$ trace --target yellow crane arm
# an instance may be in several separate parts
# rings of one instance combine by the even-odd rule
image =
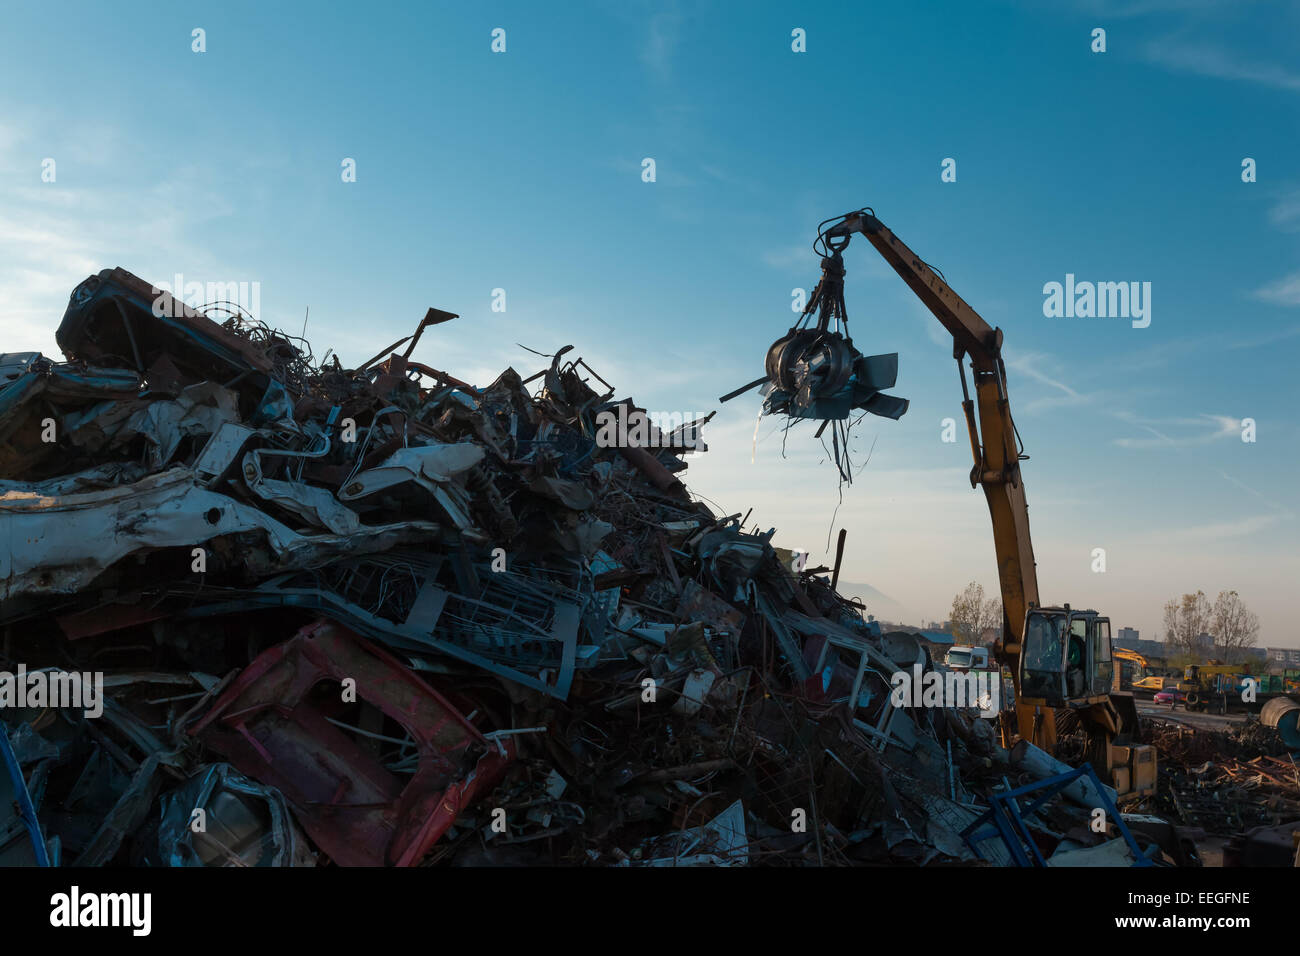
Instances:
[[[847,214],[840,222],[826,230],[827,242],[833,251],[844,249],[853,233],[862,233],[953,337],[964,398],[962,405],[969,433],[974,464],[970,476],[972,486],[983,486],[992,520],[1004,617],[1003,637],[998,655],[1019,681],[1019,657],[1027,608],[1040,603],[1024,488],[1021,480],[1017,434],[1008,403],[1005,366],[1001,354],[1003,331],[990,327],[942,278],[867,209]],[[974,376],[975,400],[970,399],[962,356],[969,357]]]

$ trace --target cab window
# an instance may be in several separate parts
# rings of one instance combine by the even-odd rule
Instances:
[[[1099,619],[1094,621],[1091,656],[1093,670],[1092,691],[1093,695],[1109,693],[1112,689],[1113,673],[1110,644],[1110,626],[1108,620]]]
[[[1032,698],[1059,699],[1061,692],[1061,670],[1064,657],[1065,622],[1063,617],[1050,617],[1039,614],[1030,614],[1026,625],[1022,663],[1022,696]]]
[[[1066,693],[1069,698],[1083,697],[1087,689],[1086,671],[1087,667],[1087,636],[1088,618],[1077,617],[1070,620],[1068,644],[1066,651]]]

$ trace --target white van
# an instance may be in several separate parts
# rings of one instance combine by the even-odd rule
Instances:
[[[948,667],[956,670],[989,669],[989,656],[987,647],[978,647],[963,645],[953,645],[946,654],[944,663]]]

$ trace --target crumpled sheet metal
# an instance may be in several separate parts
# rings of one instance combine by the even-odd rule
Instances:
[[[102,411],[105,403],[135,399],[142,385],[140,375],[126,370],[88,367],[53,362],[39,353],[0,354],[0,474],[6,475],[45,470],[49,463],[60,458],[57,446],[43,440],[44,423],[51,407],[62,413],[73,413],[92,404]]]
[[[671,835],[652,845],[647,858],[634,865],[647,867],[744,866],[749,863],[749,850],[744,807],[742,801],[738,800],[702,826]]]
[[[124,269],[106,269],[84,280],[71,294],[69,304],[56,333],[56,342],[71,361],[93,362],[108,359],[119,361],[129,357],[143,374],[164,356],[171,366],[200,380],[227,381],[244,375],[243,389],[250,386],[260,395],[266,390],[267,376],[274,364],[244,339]]]
[[[199,547],[217,536],[262,531],[281,568],[304,565],[340,551],[353,551],[367,545],[378,550],[436,529],[436,525],[413,522],[359,529],[352,535],[301,535],[270,516],[239,501],[196,485],[188,468],[173,468],[128,484],[102,490],[49,495],[9,487],[0,497],[0,600],[29,595],[73,594],[84,590],[105,569],[129,555],[147,550]]]
[[[184,785],[163,796],[158,839],[160,856],[168,866],[247,866],[278,867],[312,864],[283,797],[275,788],[259,784],[222,762],[201,769]]]
[[[290,641],[267,650],[249,666],[190,731],[207,746],[227,756],[241,771],[282,791],[309,834],[330,857],[342,865],[415,865],[454,822],[462,807],[489,791],[513,758],[513,744],[489,742],[456,708],[397,660],[335,623],[324,621],[306,628]],[[408,734],[416,759],[416,770],[405,783],[340,724],[348,702],[348,681],[355,701],[369,703]],[[320,692],[331,680],[340,690],[332,696]]]

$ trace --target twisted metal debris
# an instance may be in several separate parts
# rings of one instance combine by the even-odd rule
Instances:
[[[431,309],[416,331],[354,369],[240,313],[195,311],[117,268],[89,278],[74,291],[57,335],[63,362],[30,352],[0,355],[0,618],[6,671],[77,675],[102,692],[101,713],[46,696],[0,701],[11,811],[0,808],[0,863],[242,866],[495,864],[674,865],[1009,862],[1008,852],[964,839],[992,793],[1032,779],[996,743],[992,722],[963,707],[896,706],[890,699],[891,673],[941,669],[911,634],[882,632],[860,603],[835,592],[830,568],[802,568],[741,514],[716,514],[681,483],[690,424],[645,446],[596,441],[601,412],[638,410],[567,347],[527,379],[511,368],[480,388],[410,357],[425,330],[456,316]],[[1077,849],[1063,834],[1087,812],[1056,799],[1038,824],[1042,843]]]

